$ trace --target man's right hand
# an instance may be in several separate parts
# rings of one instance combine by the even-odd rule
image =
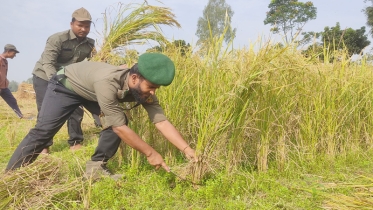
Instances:
[[[149,145],[144,141],[131,129],[127,126],[125,125],[121,125],[123,126],[112,127],[114,133],[118,135],[126,144],[147,156],[147,159],[150,164],[158,169],[161,167],[165,169],[167,172],[171,172],[169,168],[164,161],[161,155],[156,151]],[[105,124],[104,122],[103,125]]]
[[[150,165],[151,164],[153,167],[154,165],[156,169],[159,169],[161,167],[168,172],[170,172],[170,168],[167,166],[162,157],[159,153],[154,150],[148,157],[147,155],[147,159]]]
[[[188,145],[188,147],[183,150],[185,151],[183,151],[186,156],[189,160],[194,162],[198,162],[198,159],[196,155],[195,150],[194,150],[190,147]]]

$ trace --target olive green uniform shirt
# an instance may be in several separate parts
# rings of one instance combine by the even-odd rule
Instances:
[[[120,105],[121,102],[135,102],[135,99],[129,90],[128,84],[129,74],[129,68],[124,69],[116,66],[100,62],[85,61],[83,62],[76,63],[65,67],[65,74],[72,89],[75,93],[88,100],[93,101],[97,101],[101,109],[105,116],[105,127],[112,126],[121,126],[126,124],[126,120],[124,110]],[[156,96],[152,95],[142,106],[145,108],[151,121],[155,123],[167,120]]]
[[[36,64],[33,71],[33,74],[42,79],[48,81],[57,71],[61,66],[66,66],[70,64],[80,62],[87,58],[90,58],[92,51],[94,47],[94,40],[87,37],[80,42],[78,40],[74,33],[70,30],[65,31],[54,34],[48,38],[45,48],[42,54],[40,60]]]

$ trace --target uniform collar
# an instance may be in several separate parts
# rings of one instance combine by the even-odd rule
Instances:
[[[78,40],[76,35],[75,35],[71,29],[69,29],[69,32],[70,40],[75,39],[77,39]],[[86,37],[80,42],[84,42],[87,41],[87,37]]]
[[[129,90],[129,86],[128,85],[130,77],[129,70],[123,75],[125,76],[124,83],[122,86],[122,89],[125,90]]]
[[[122,89],[118,90],[117,97],[120,99],[122,99],[128,94],[129,90],[128,82],[130,77],[129,73],[129,69],[125,69],[123,70],[127,72],[125,73],[121,76],[121,81],[124,81],[120,83],[122,84],[120,84],[121,88]]]
[[[6,59],[2,54],[1,55],[0,53],[0,58],[7,60]]]

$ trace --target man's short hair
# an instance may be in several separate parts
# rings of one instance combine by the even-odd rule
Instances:
[[[139,77],[143,79],[144,78],[139,71],[137,62],[136,64],[131,67],[129,73],[131,74],[129,75],[135,74],[139,76]]]

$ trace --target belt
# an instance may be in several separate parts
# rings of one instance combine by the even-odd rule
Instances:
[[[58,81],[68,89],[74,92],[73,88],[72,88],[71,84],[68,80],[68,79],[65,74],[65,70],[63,67],[58,71],[57,71],[56,75],[61,75],[56,77],[58,77]]]

